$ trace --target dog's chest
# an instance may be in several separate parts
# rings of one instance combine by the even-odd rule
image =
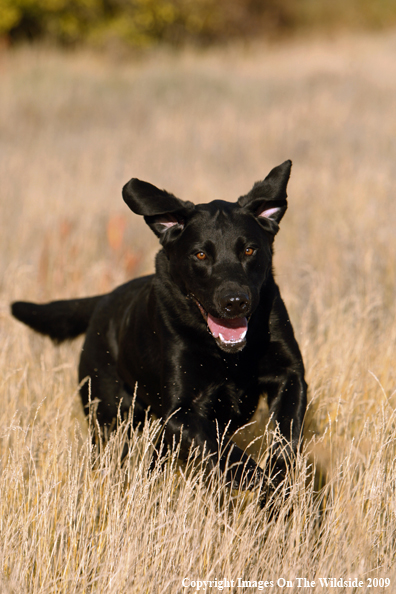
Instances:
[[[222,361],[211,373],[202,371],[200,377],[196,379],[195,385],[191,386],[191,407],[195,413],[209,419],[215,419],[224,424],[235,421],[239,425],[249,421],[256,409],[258,401],[256,394],[254,377],[246,373],[244,369],[240,368],[232,362],[231,366],[227,361]]]

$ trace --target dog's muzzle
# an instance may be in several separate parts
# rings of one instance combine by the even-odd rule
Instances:
[[[224,318],[218,318],[213,316],[207,312],[196,298],[195,296],[191,295],[191,298],[194,300],[207,324],[207,328],[216,341],[217,345],[225,352],[234,353],[241,351],[246,346],[246,338],[248,327],[248,317],[238,317],[230,319]]]

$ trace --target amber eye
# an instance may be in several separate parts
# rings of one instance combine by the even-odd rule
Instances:
[[[206,259],[207,256],[206,255],[204,252],[198,252],[196,255],[197,259],[201,260],[201,261]]]
[[[250,247],[246,247],[248,248],[245,248],[245,255],[250,256],[252,256],[254,252],[254,249]]]

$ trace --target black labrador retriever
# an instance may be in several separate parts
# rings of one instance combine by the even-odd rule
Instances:
[[[218,435],[230,435],[250,420],[257,407],[260,395],[267,393],[269,411],[289,453],[296,451],[301,435],[306,403],[306,386],[302,359],[287,312],[272,273],[273,241],[287,207],[286,189],[291,169],[291,161],[285,161],[235,203],[217,200],[207,204],[194,205],[139,179],[132,179],[123,187],[123,198],[132,211],[142,216],[159,239],[162,247],[157,256],[155,274],[132,280],[106,295],[41,304],[14,302],[11,311],[17,319],[58,342],[86,333],[79,366],[79,379],[90,378],[81,388],[82,402],[87,407],[90,396],[98,401],[97,418],[101,427],[112,426],[118,412],[127,413],[132,405],[136,386],[134,424],[142,423],[148,410],[164,421],[165,440],[169,444],[182,435],[180,454],[186,460],[192,443],[206,449],[234,486],[251,487],[279,483],[285,472],[284,455],[277,451],[273,460],[271,477],[229,439],[219,455]]]

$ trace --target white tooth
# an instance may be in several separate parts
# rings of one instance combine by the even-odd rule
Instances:
[[[238,340],[226,340],[222,334],[220,333],[219,332],[219,337],[222,342],[226,344],[236,344],[240,342],[242,342],[246,335],[247,332],[246,329]]]

